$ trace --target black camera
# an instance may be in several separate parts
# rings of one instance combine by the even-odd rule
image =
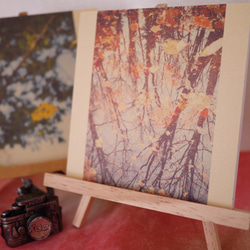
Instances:
[[[59,206],[58,197],[54,195],[53,190],[48,190],[47,194],[33,185],[31,179],[22,180],[23,186],[18,188],[18,193],[19,195],[16,199],[14,204],[12,204],[12,210],[7,210],[1,213],[1,223],[2,236],[5,240],[7,245],[10,247],[15,247],[26,243],[31,241],[38,240],[42,240],[46,238],[51,235],[58,233],[62,230],[62,218],[61,207]]]

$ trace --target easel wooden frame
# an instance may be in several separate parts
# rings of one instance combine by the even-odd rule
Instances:
[[[205,236],[208,249],[221,249],[219,236],[217,230],[217,224],[245,230],[249,230],[250,218],[250,214],[249,212],[217,207],[218,206],[205,205],[151,194],[105,185],[99,184],[77,179],[82,178],[73,171],[68,174],[76,178],[54,174],[46,173],[44,177],[44,185],[53,188],[82,195],[80,202],[73,221],[73,225],[80,228],[84,223],[88,215],[88,213],[95,198],[98,198],[120,203],[153,210],[157,211],[185,217],[202,221]],[[220,164],[217,162],[216,166],[221,165],[220,167],[224,168],[223,174],[228,166],[225,160],[232,161],[229,159],[221,158],[221,151],[215,150]],[[78,166],[79,164],[78,160],[71,156],[71,166]],[[241,69],[241,73],[242,79],[237,78],[235,82],[244,80],[245,69]],[[237,126],[231,124],[235,131],[239,131],[239,122],[236,118]],[[224,127],[220,127],[222,128],[216,132],[219,134],[225,134],[226,132]],[[212,192],[216,192],[220,191],[220,194],[225,195],[225,190],[219,190],[215,187]],[[231,107],[224,107],[222,104],[221,111],[227,110],[231,113]],[[234,72],[231,68],[232,64],[231,63],[225,72]],[[86,121],[78,121],[76,126],[82,126]],[[78,154],[78,149],[82,149],[82,147],[73,147],[76,154]],[[218,174],[216,181],[221,182]],[[85,32],[88,34],[95,31],[90,29],[90,32]],[[234,35],[235,40],[240,38],[234,34]],[[228,120],[226,116],[222,116],[224,120]],[[75,131],[79,131],[78,127],[74,127]],[[213,172],[213,176],[217,176],[217,172]],[[78,64],[83,67],[82,66],[85,61]],[[73,138],[78,141],[80,141],[78,137]],[[241,95],[237,100],[242,100]],[[244,24],[248,27],[248,21]],[[90,41],[86,41],[86,45],[88,45]],[[86,78],[84,82],[90,82]],[[238,76],[234,73],[233,78]],[[225,140],[221,140],[224,144],[225,144]],[[227,134],[224,139],[229,137]],[[87,64],[86,66],[91,66],[91,64]],[[86,46],[87,51],[90,49]],[[82,140],[83,144],[86,140]],[[233,144],[236,148],[238,146]],[[228,145],[233,145],[229,143]],[[82,150],[80,154],[82,155]]]
[[[88,213],[95,198],[98,198],[120,203],[153,210],[202,221],[207,245],[208,249],[221,249],[216,223],[217,224],[239,229],[249,230],[250,218],[250,213],[245,211],[228,209],[195,203],[146,193],[95,183],[77,179],[57,174],[45,173],[44,178],[44,185],[53,188],[82,195],[82,196],[73,221],[73,225],[79,228],[83,225],[88,215]]]

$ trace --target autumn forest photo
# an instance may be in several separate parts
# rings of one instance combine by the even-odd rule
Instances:
[[[204,6],[106,11],[98,11],[89,111],[84,174],[84,179],[109,185],[181,199],[203,203],[207,203],[211,160],[213,149],[214,128],[216,124],[216,103],[218,95],[217,88],[219,81],[225,13],[226,9],[225,5]]]

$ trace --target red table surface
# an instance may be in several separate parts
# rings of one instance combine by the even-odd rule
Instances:
[[[194,220],[149,210],[97,199],[93,203],[92,208],[83,227],[79,229],[74,227],[71,223],[80,199],[79,195],[56,190],[62,210],[63,216],[63,231],[44,240],[40,241],[34,241],[16,248],[17,249],[81,249],[90,250],[88,249],[129,250],[166,249],[206,249],[206,245],[204,233],[201,221]],[[250,152],[242,152],[240,155],[236,194],[235,208],[250,211]],[[222,249],[234,249],[244,250],[250,249],[250,231],[236,229],[219,225],[218,228]],[[0,214],[3,210],[10,209],[13,202],[17,195],[17,188],[22,185],[20,178],[14,178],[16,179],[0,180]],[[44,189],[43,184],[43,174],[31,176],[33,183],[40,188]],[[0,249],[10,249],[5,243],[4,239],[0,236]]]

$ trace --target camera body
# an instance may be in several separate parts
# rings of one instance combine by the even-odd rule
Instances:
[[[42,191],[35,187],[29,179],[30,184],[24,183],[24,187],[19,188],[17,192],[21,195],[17,197],[14,204],[12,204],[12,210],[7,210],[1,213],[1,222],[2,236],[5,240],[7,245],[10,247],[14,247],[36,240],[42,240],[46,238],[51,235],[58,233],[62,230],[62,218],[61,207],[59,206],[58,197],[52,194],[46,193]]]

